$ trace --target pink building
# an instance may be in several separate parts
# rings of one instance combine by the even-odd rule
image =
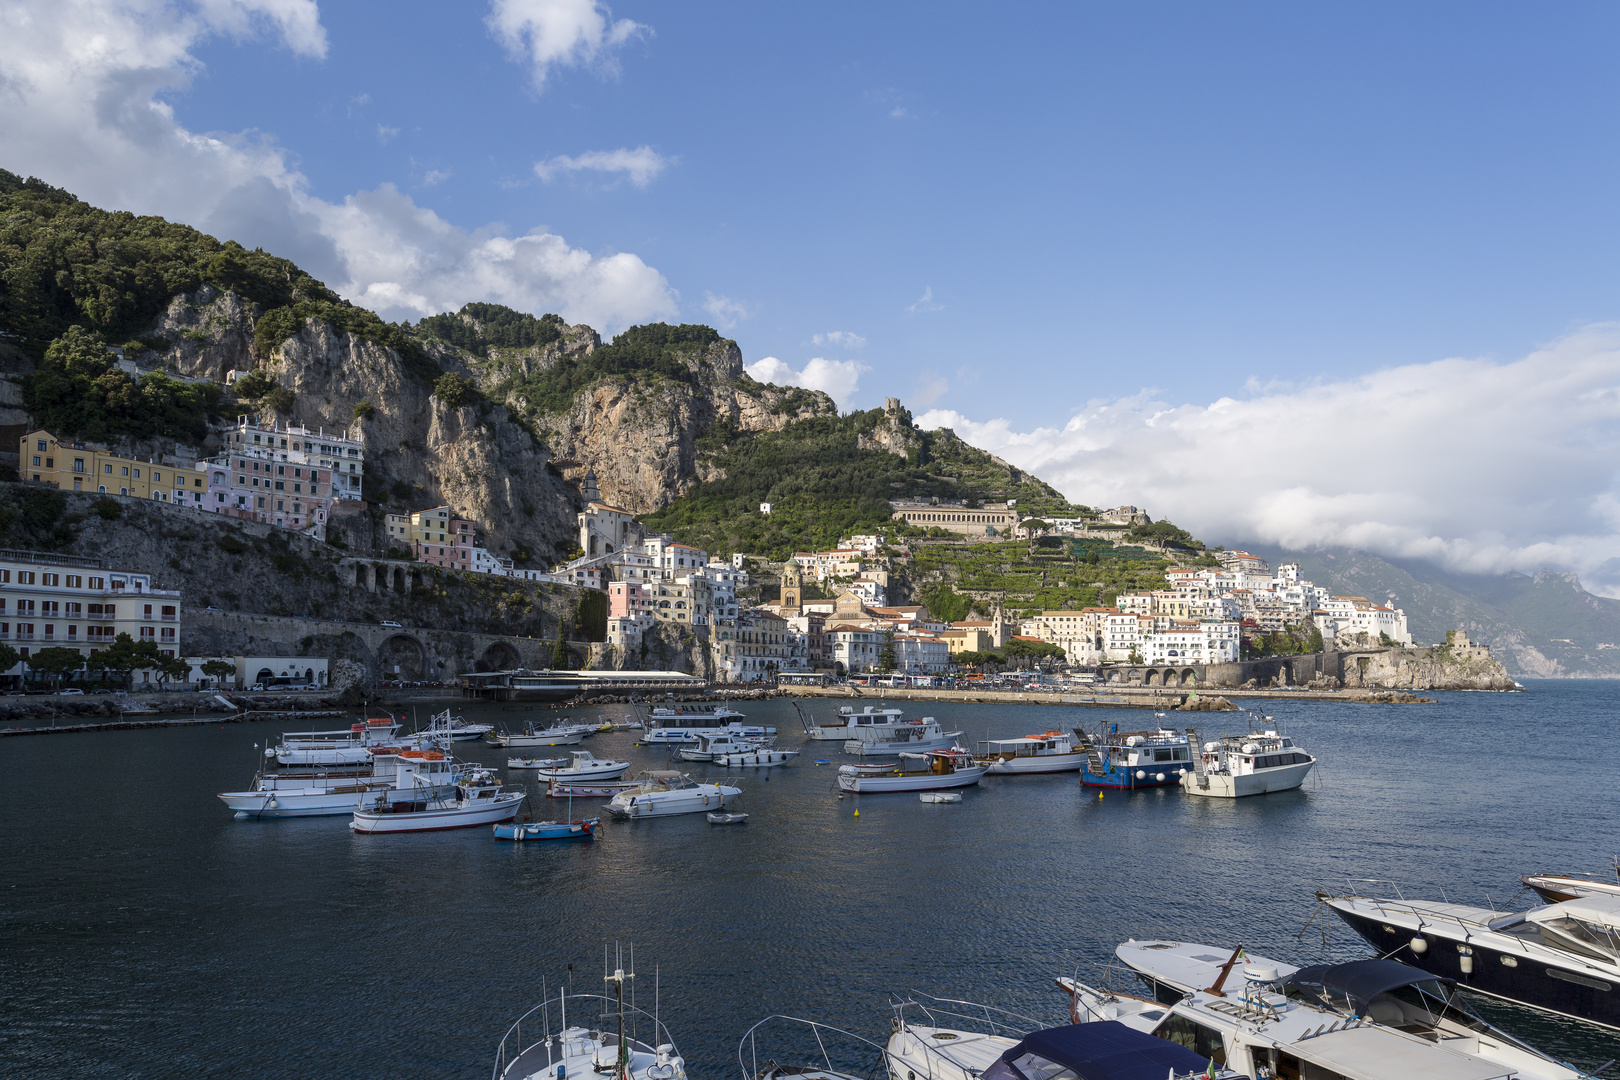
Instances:
[[[625,618],[650,621],[654,619],[653,602],[651,591],[638,582],[611,582],[608,587],[609,599],[609,618]]]

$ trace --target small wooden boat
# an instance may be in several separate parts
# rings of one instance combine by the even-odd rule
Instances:
[[[949,792],[931,791],[919,793],[919,801],[924,803],[945,804],[954,804],[963,802],[961,792]]]
[[[750,816],[746,813],[721,813],[717,812],[706,814],[709,824],[720,825],[745,824]]]
[[[594,818],[573,821],[516,822],[493,825],[493,834],[496,839],[514,841],[580,839],[592,839],[600,820]]]

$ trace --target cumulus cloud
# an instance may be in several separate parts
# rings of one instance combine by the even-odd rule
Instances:
[[[918,421],[925,427],[950,426],[965,438],[1052,482],[1072,500],[1099,506],[1134,503],[1210,539],[1255,539],[1295,548],[1343,544],[1392,556],[1429,560],[1462,572],[1495,572],[1552,566],[1579,571],[1593,590],[1620,596],[1620,480],[1614,465],[1620,437],[1620,325],[1594,325],[1511,362],[1453,358],[1304,386],[1269,386],[1204,405],[1169,403],[1153,392],[1085,405],[1062,427],[1021,431],[1004,419],[977,421],[951,411],[930,411]]]
[[[541,91],[554,67],[594,66],[610,72],[616,69],[612,51],[637,35],[650,32],[650,28],[627,19],[614,21],[608,8],[595,0],[494,0],[485,25],[515,60],[529,65],[534,88]]]
[[[799,386],[824,392],[831,396],[841,409],[850,409],[861,373],[871,369],[853,360],[838,361],[816,358],[809,360],[802,370],[795,371],[786,362],[774,357],[767,357],[747,366],[748,375],[761,382],[787,386]]]
[[[632,254],[592,255],[541,229],[513,238],[495,224],[470,232],[445,221],[387,185],[334,202],[315,197],[283,147],[267,136],[194,133],[178,123],[162,95],[185,90],[200,68],[195,46],[212,35],[268,35],[298,54],[319,59],[328,47],[312,0],[205,0],[184,4],[121,0],[88,0],[51,4],[40,2],[0,7],[0,129],[5,135],[5,168],[40,177],[97,205],[159,215],[288,256],[355,302],[372,305],[387,318],[417,317],[485,298],[530,311],[551,310],[610,332],[636,321],[673,316],[679,308],[663,275]]]
[[[591,151],[575,156],[561,155],[535,163],[533,169],[536,176],[547,182],[562,174],[582,172],[621,173],[636,187],[645,188],[670,164],[670,159],[663,157],[647,145],[632,149],[619,149],[608,151]]]
[[[729,331],[742,321],[752,317],[754,309],[743,302],[727,296],[705,293],[704,309],[719,329]]]
[[[905,309],[908,314],[915,314],[940,311],[944,309],[944,305],[939,304],[934,301],[931,286],[925,287],[925,291],[919,299]]]
[[[831,345],[849,350],[858,350],[866,346],[866,338],[856,333],[840,331],[813,334],[812,343],[817,346]]]

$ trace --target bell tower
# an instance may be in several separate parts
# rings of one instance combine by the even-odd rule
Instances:
[[[791,557],[784,565],[781,580],[780,603],[783,616],[796,616],[802,612],[802,571],[796,559]]]

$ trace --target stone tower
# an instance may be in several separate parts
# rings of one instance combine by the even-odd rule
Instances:
[[[802,611],[802,569],[795,558],[790,558],[784,565],[781,580],[780,600],[781,614],[785,617],[798,616]]]
[[[588,469],[581,482],[581,495],[585,502],[601,502],[601,497],[597,477],[593,469]]]

